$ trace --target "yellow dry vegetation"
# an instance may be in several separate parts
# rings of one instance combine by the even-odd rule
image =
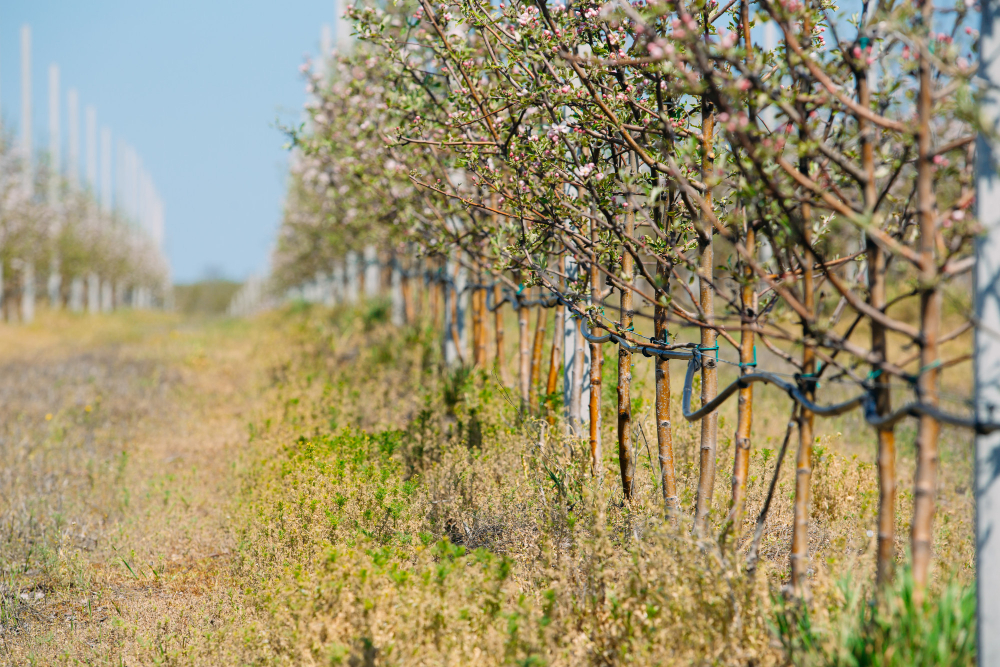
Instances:
[[[809,604],[802,610],[783,599],[791,521],[794,453],[788,452],[762,545],[762,565],[753,579],[744,572],[744,554],[773,469],[790,407],[782,394],[765,390],[758,395],[746,523],[738,540],[717,540],[728,500],[734,418],[730,405],[723,411],[712,539],[696,539],[690,531],[697,471],[698,426],[685,424],[674,406],[675,444],[683,513],[672,522],[663,516],[656,470],[651,377],[636,367],[637,481],[634,503],[622,503],[611,425],[605,433],[605,468],[592,475],[584,442],[512,408],[514,400],[486,373],[441,370],[437,335],[424,327],[398,330],[385,323],[385,309],[370,304],[349,312],[301,307],[252,320],[186,322],[173,316],[126,314],[92,319],[50,315],[29,329],[0,328],[0,395],[4,414],[0,511],[0,558],[3,562],[1,661],[11,664],[516,665],[641,664],[772,665],[816,661],[837,664],[873,578],[877,497],[873,439],[857,414],[817,424]],[[935,597],[955,606],[949,591],[968,585],[974,573],[968,437],[946,433],[937,525]],[[899,562],[905,564],[913,426],[900,428]],[[807,618],[816,651],[802,645],[802,618]],[[608,354],[604,377],[614,377],[613,355]]]

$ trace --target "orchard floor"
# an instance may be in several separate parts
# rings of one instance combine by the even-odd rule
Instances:
[[[774,635],[774,618],[786,618],[775,598],[786,576],[794,467],[785,463],[762,545],[759,577],[743,580],[739,564],[664,522],[652,453],[639,451],[634,502],[626,506],[618,489],[612,394],[604,396],[604,468],[593,476],[582,446],[540,420],[519,420],[509,398],[486,373],[443,373],[437,361],[439,339],[431,330],[390,328],[384,307],[373,303],[346,314],[300,308],[251,321],[193,320],[157,313],[125,313],[95,317],[43,313],[31,326],[0,325],[0,665],[293,664],[783,664],[787,646]],[[832,650],[841,645],[872,578],[876,489],[871,438],[854,414],[819,427],[810,542],[814,621]],[[968,446],[963,433],[944,436],[935,547],[938,592],[953,578],[964,588],[973,574]],[[747,518],[736,553],[744,553],[788,415],[785,397],[765,391],[759,394]],[[697,426],[674,422],[681,507],[690,516],[696,481]],[[906,559],[913,451],[901,445],[897,529],[898,561]],[[634,411],[642,425],[634,439],[653,433],[649,364],[636,366]],[[727,505],[731,441],[722,437],[714,505]],[[927,621],[890,626],[918,629],[905,645],[921,649]],[[969,664],[969,649],[938,643],[960,659],[950,664]],[[724,408],[719,432],[731,433],[734,405]],[[614,356],[607,354],[604,377],[615,377]],[[515,336],[508,336],[508,366],[513,366]],[[726,517],[722,509],[712,519],[716,533]],[[912,426],[905,426],[899,439],[912,441]],[[675,400],[683,373],[674,372]]]
[[[223,617],[229,621],[242,613],[236,592],[226,587],[224,573],[233,548],[227,513],[237,477],[232,473],[247,439],[248,421],[260,398],[261,376],[280,352],[275,330],[238,323],[186,323],[173,316],[149,313],[128,313],[96,317],[43,314],[31,326],[0,326],[0,560],[3,564],[0,664],[88,664],[127,665],[160,663],[165,642],[215,632]]]

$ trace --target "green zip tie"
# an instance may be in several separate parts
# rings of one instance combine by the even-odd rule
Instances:
[[[753,349],[753,361],[746,363],[741,362],[738,364],[740,368],[757,367],[757,362],[756,347],[754,344]]]
[[[919,370],[916,376],[918,378],[925,373],[938,367],[941,366],[942,362],[941,359],[938,359]]]
[[[712,347],[704,347],[699,344],[696,349],[700,352],[711,351],[715,350],[715,358],[718,362],[719,347],[718,343]]]

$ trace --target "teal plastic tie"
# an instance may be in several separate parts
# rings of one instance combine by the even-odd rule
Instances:
[[[753,349],[753,361],[746,363],[740,362],[739,365],[740,368],[757,367],[757,362],[756,347],[754,344]]]
[[[699,344],[697,348],[699,352],[715,351],[715,358],[718,362],[719,354],[719,345],[717,344],[711,347],[704,347]]]

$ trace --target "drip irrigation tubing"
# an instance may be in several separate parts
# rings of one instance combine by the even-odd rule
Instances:
[[[640,353],[647,357],[658,356],[665,359],[688,359],[688,364],[682,396],[682,414],[687,421],[696,421],[715,411],[740,389],[755,383],[771,384],[781,389],[794,401],[817,416],[826,417],[838,416],[862,406],[866,423],[876,428],[886,428],[907,417],[929,416],[943,423],[962,428],[970,429],[980,434],[988,434],[1000,430],[1000,423],[980,421],[947,413],[934,406],[915,401],[907,404],[885,415],[878,415],[875,400],[870,390],[842,402],[828,405],[818,404],[806,397],[799,385],[770,372],[760,372],[743,375],[718,392],[715,398],[696,410],[692,410],[693,381],[696,373],[701,367],[702,351],[693,346],[686,349],[664,349],[642,345],[634,345],[622,337],[612,332],[603,335],[595,336],[586,331],[581,319],[580,332],[587,341],[599,344],[613,341],[632,353]]]
[[[885,415],[879,415],[871,389],[840,403],[825,405],[816,403],[808,398],[802,390],[802,375],[791,376],[798,382],[792,382],[773,372],[756,372],[742,375],[720,391],[713,399],[696,410],[691,409],[695,373],[702,367],[703,351],[694,344],[659,347],[636,344],[613,332],[601,335],[591,335],[584,326],[589,317],[559,294],[529,300],[521,298],[519,293],[512,295],[506,287],[504,296],[498,303],[492,303],[494,285],[467,285],[465,289],[487,289],[486,309],[492,313],[507,301],[516,309],[538,305],[549,308],[562,304],[572,311],[579,320],[580,332],[587,341],[597,344],[613,342],[632,353],[640,353],[647,358],[657,356],[664,359],[687,360],[688,364],[682,396],[682,413],[687,422],[697,421],[714,412],[740,389],[756,383],[769,384],[781,389],[798,405],[819,417],[834,417],[861,407],[865,421],[877,429],[887,428],[907,417],[929,416],[945,424],[974,431],[979,434],[989,434],[1000,430],[1000,423],[983,421],[948,413],[934,406],[917,401],[911,402]],[[441,282],[453,282],[446,279]]]

